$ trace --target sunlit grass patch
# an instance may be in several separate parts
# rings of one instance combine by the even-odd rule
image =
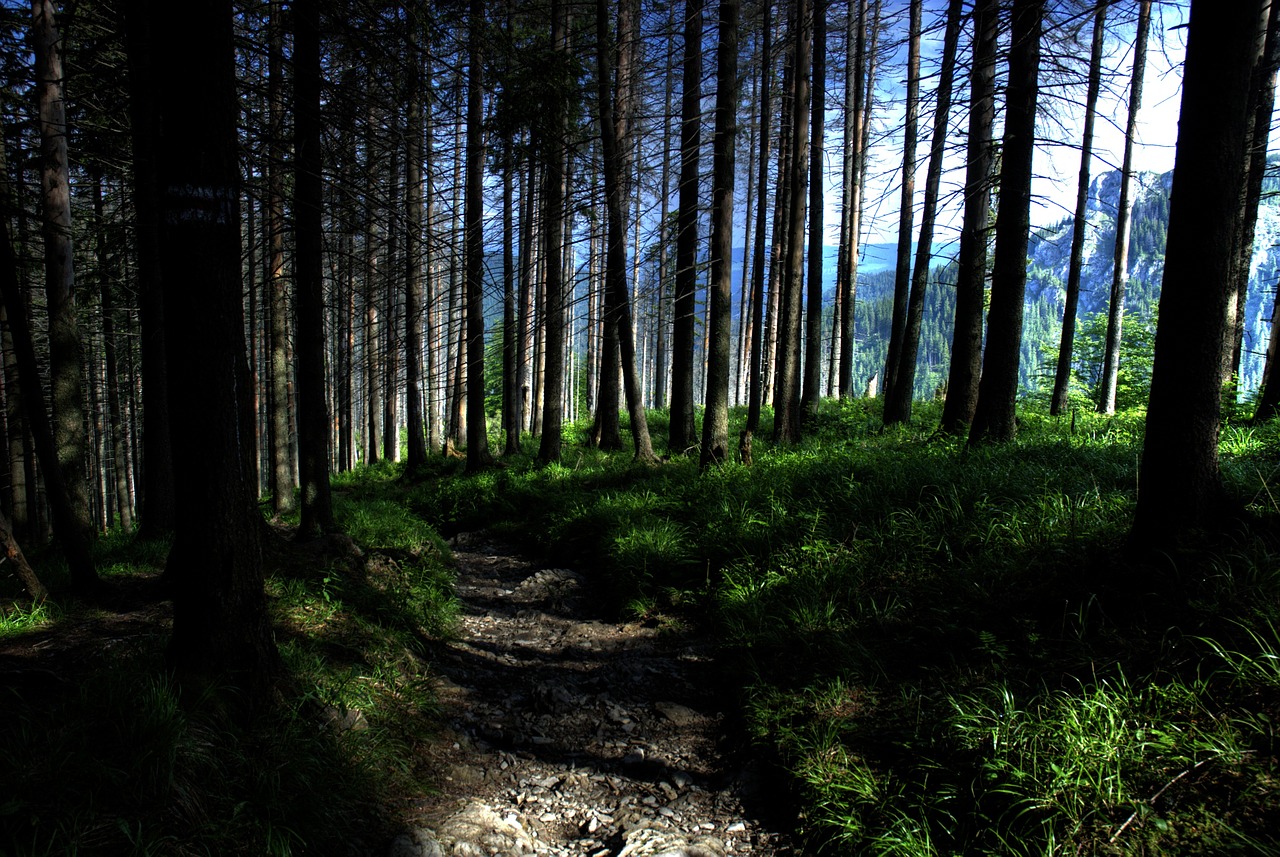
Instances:
[[[54,603],[44,601],[37,604],[15,601],[8,604],[0,603],[0,639],[23,634],[39,628],[51,625],[62,617],[62,610]]]

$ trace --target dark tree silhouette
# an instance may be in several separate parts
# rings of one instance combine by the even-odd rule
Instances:
[[[1136,546],[1159,549],[1174,544],[1189,528],[1210,525],[1223,513],[1223,494],[1218,462],[1218,440],[1221,406],[1221,357],[1227,334],[1227,308],[1234,295],[1230,274],[1244,190],[1250,78],[1260,17],[1260,0],[1224,3],[1213,0],[1193,0],[1191,7],[1165,263],[1137,505],[1131,539]]]

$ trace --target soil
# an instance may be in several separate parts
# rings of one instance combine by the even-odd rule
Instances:
[[[485,854],[589,855],[593,857],[787,855],[799,853],[784,831],[792,826],[775,776],[740,752],[731,736],[730,715],[737,702],[723,692],[711,641],[694,631],[636,622],[619,623],[600,616],[592,581],[575,570],[536,567],[511,549],[473,533],[453,539],[462,614],[457,638],[441,649],[436,665],[444,729],[439,744],[429,749],[438,770],[441,792],[418,807],[422,826],[393,842],[392,855]]]
[[[739,701],[728,692],[709,637],[687,627],[611,620],[603,614],[599,583],[576,571],[539,566],[481,535],[461,534],[452,541],[461,614],[456,638],[439,644],[432,669],[437,676],[440,727],[435,742],[413,750],[434,769],[438,793],[420,798],[403,815],[413,826],[372,852],[376,857],[457,857],[589,855],[593,857],[783,857],[801,852],[785,832],[795,827],[780,775],[752,759],[731,723]],[[0,642],[0,678],[33,691],[73,688],[75,678],[108,657],[160,650],[171,626],[172,611],[153,578],[117,582],[111,600],[64,618],[55,628]]]

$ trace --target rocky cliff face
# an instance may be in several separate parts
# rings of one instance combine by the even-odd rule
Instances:
[[[1257,388],[1262,371],[1277,280],[1280,275],[1280,180],[1269,174],[1258,216],[1245,321],[1245,354],[1242,363],[1242,390],[1246,393]],[[1136,173],[1126,303],[1126,310],[1147,318],[1157,307],[1164,263],[1164,249],[1172,173]],[[1119,170],[1111,170],[1094,177],[1089,192],[1079,311],[1080,316],[1107,311],[1112,276],[1120,177]],[[1029,247],[1028,302],[1052,304],[1060,318],[1065,296],[1073,229],[1069,218],[1056,225],[1033,233]],[[1280,163],[1272,163],[1271,170],[1280,169]]]

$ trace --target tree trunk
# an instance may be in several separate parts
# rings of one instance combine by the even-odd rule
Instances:
[[[1097,101],[1099,95],[1105,31],[1105,22],[1108,4],[1100,3],[1095,11],[1081,148],[1081,162],[1073,221],[1073,230],[1060,345],[1050,410],[1051,415],[1061,415],[1068,403],[1074,338],[1083,261],[1088,196],[1091,179],[1091,162]]]
[[[517,311],[514,198],[515,170],[512,138],[504,140],[506,161],[503,168],[503,195],[502,212],[503,234],[503,366],[502,429],[504,437],[503,456],[509,456],[519,452],[521,431],[519,401],[520,393],[518,364],[519,334],[517,326]]]
[[[137,277],[139,296],[142,406],[142,484],[138,493],[139,538],[150,540],[165,538],[175,529],[174,490],[164,332],[163,296],[159,270],[159,200],[156,175],[154,80],[148,48],[151,24],[137,8],[130,6],[126,14],[126,38],[130,82],[129,105],[137,250]]]
[[[543,408],[538,459],[544,464],[559,461],[561,457],[564,377],[565,292],[562,269],[565,180],[565,145],[564,134],[566,106],[558,93],[549,107],[552,113],[551,131],[542,142],[546,156],[543,199],[544,207],[543,227],[545,278],[545,309],[543,319],[543,349],[544,353]],[[567,29],[564,10],[559,0],[552,0],[552,42],[554,50],[567,51]]]
[[[320,98],[321,81],[319,0],[295,0],[293,11],[295,27],[294,52],[295,176],[294,180],[295,300],[297,319],[296,371],[298,406],[299,473],[302,502],[298,538],[312,538],[334,529],[330,495],[328,412],[325,390],[325,347],[323,313],[322,255],[323,251]]]
[[[737,0],[720,0],[717,52],[717,85],[715,129],[713,143],[712,218],[710,259],[711,285],[709,290],[708,363],[700,463],[704,469],[711,464],[724,462],[729,456],[728,431],[729,380],[731,358],[732,266],[734,173],[738,98],[737,66],[739,9]]]
[[[627,172],[623,154],[628,150],[625,132],[629,122],[623,111],[629,111],[629,103],[620,104],[619,115],[615,115],[610,90],[610,54],[612,49],[608,42],[607,2],[598,0],[597,4],[599,100],[606,202],[605,324],[618,344],[615,358],[608,359],[603,368],[603,375],[610,378],[614,389],[612,407],[615,413],[618,406],[616,390],[618,366],[614,359],[620,360],[636,459],[647,462],[654,460],[635,357],[635,347],[627,279],[626,232],[623,177]],[[619,66],[616,88],[620,96],[627,91],[626,83],[630,75],[630,52],[634,49],[635,21],[628,16],[634,9],[624,2],[619,11],[619,39],[625,45],[619,57],[627,57],[627,63]],[[605,407],[603,390],[606,383],[603,379],[599,407]]]
[[[1112,414],[1115,410],[1125,296],[1128,277],[1128,263],[1132,205],[1131,188],[1133,177],[1132,151],[1137,129],[1137,118],[1141,103],[1151,5],[1150,0],[1140,0],[1121,177],[1120,193],[1116,219],[1116,240],[1102,378],[1097,409],[1099,413]]]
[[[11,562],[16,574],[34,603],[38,604],[47,598],[48,591],[26,559],[14,535],[14,530],[7,517],[0,513],[0,548],[3,552],[4,558]],[[3,237],[7,240],[7,234]]]
[[[694,360],[697,272],[699,173],[699,160],[701,145],[701,99],[703,11],[702,0],[686,0],[685,9],[681,110],[681,137],[679,191],[679,208],[677,214],[676,267],[671,355],[671,393],[669,447],[672,454],[687,454],[697,443],[694,407]]]
[[[977,404],[969,437],[970,446],[986,441],[1011,441],[1016,433],[1016,407],[1026,274],[1026,256],[1030,227],[1030,205],[1043,0],[1014,0],[1008,91],[1000,177],[1000,203],[996,221],[996,240],[986,346]]]
[[[764,395],[764,290],[766,271],[766,226],[768,206],[768,184],[772,113],[771,100],[772,85],[768,71],[772,66],[772,27],[769,4],[763,8],[761,62],[760,126],[759,133],[760,148],[758,164],[759,173],[756,203],[757,207],[750,310],[751,318],[750,366],[748,378],[748,414],[742,440],[743,447],[749,449],[753,434],[759,430],[759,421]]]
[[[1243,320],[1255,240],[1256,222],[1266,168],[1271,117],[1274,109],[1277,68],[1280,64],[1280,3],[1274,2],[1270,4],[1262,55],[1254,68],[1254,77],[1251,87],[1251,124],[1247,188],[1241,233],[1235,266],[1237,321],[1232,365],[1238,373],[1243,346]],[[1271,382],[1272,366],[1279,326],[1273,321],[1278,318],[1273,305],[1271,332],[1259,392],[1259,401],[1253,420],[1266,419],[1268,409],[1273,413],[1280,390],[1273,389],[1276,385]]]
[[[3,301],[16,358],[22,399],[38,456],[40,460],[56,533],[73,575],[73,586],[90,592],[97,586],[97,575],[91,554],[92,522],[86,528],[80,520],[62,480],[53,433],[45,407],[44,393],[31,334],[32,328],[17,275],[17,264],[9,236],[7,218],[0,217],[0,297]]]
[[[953,75],[962,13],[962,0],[950,0],[947,11],[941,67],[932,132],[921,221],[896,384],[885,399],[885,423],[909,422],[913,404],[916,367],[923,316],[925,297],[932,259],[932,247],[952,94]]]
[[[423,23],[415,11],[408,13],[408,90],[406,97],[408,112],[406,128],[406,257],[405,320],[403,349],[405,357],[407,441],[405,475],[412,477],[425,466],[427,455],[423,415],[422,363],[423,272],[424,181],[423,174],[424,103],[427,95],[423,92],[421,67],[424,61],[419,49],[419,33]]]
[[[823,275],[824,235],[823,231],[825,158],[824,154],[826,81],[826,0],[816,0],[813,14],[812,83],[810,149],[808,259],[804,376],[801,401],[802,419],[815,418],[821,396]]]
[[[251,709],[269,705],[272,680],[281,668],[264,601],[259,535],[261,523],[249,485],[240,412],[244,404],[236,389],[247,380],[240,295],[239,174],[231,3],[212,0],[185,4],[181,20],[159,2],[150,4],[153,68],[166,70],[157,77],[158,178],[161,189],[161,268],[165,289],[170,402],[173,407],[177,527],[167,571],[173,582],[174,619],[168,654],[179,675],[193,677],[202,685],[231,683]]]
[[[86,477],[88,449],[82,378],[84,353],[76,317],[66,115],[62,89],[63,75],[59,33],[52,0],[32,0],[33,21],[31,38],[35,62],[35,92],[41,143],[41,190],[45,283],[48,326],[52,432],[61,480],[69,502],[71,518],[62,523],[60,541],[82,543],[69,551],[71,583],[78,589],[91,590],[98,582],[92,563],[82,561],[95,537]]]
[[[853,384],[853,367],[855,347],[855,314],[861,227],[862,192],[865,181],[862,141],[867,115],[865,92],[866,44],[868,0],[858,0],[858,13],[856,17],[850,9],[846,43],[853,46],[845,77],[844,158],[844,206],[842,211],[840,280],[837,285],[838,294],[839,363],[837,388],[840,399],[851,399],[856,395]]]
[[[950,366],[941,429],[948,434],[959,434],[967,430],[973,419],[978,397],[982,356],[984,289],[986,275],[988,226],[992,175],[995,157],[993,141],[996,65],[999,18],[999,0],[977,0],[974,11],[974,54],[970,77],[970,105],[963,217],[957,266],[956,303]]]
[[[471,0],[468,21],[467,129],[466,144],[466,180],[464,213],[467,334],[467,471],[474,472],[493,463],[488,444],[485,408],[485,348],[483,304],[484,280],[483,180],[484,174],[482,43],[485,19],[482,0]]]
[[[1224,400],[1233,406],[1238,402],[1240,379],[1239,374],[1245,334],[1249,277],[1251,272],[1257,207],[1262,194],[1261,175],[1257,177],[1255,190],[1254,170],[1266,170],[1266,142],[1269,135],[1271,114],[1269,108],[1265,118],[1259,115],[1260,103],[1267,85],[1263,77],[1267,66],[1268,36],[1274,11],[1272,3],[1261,10],[1262,20],[1256,32],[1256,42],[1252,49],[1254,58],[1253,75],[1250,84],[1248,112],[1250,117],[1246,131],[1246,172],[1245,185],[1240,202],[1241,212],[1238,225],[1241,232],[1235,243],[1236,252],[1230,275],[1235,288],[1234,297],[1228,308],[1227,331],[1222,358],[1222,374],[1224,389]],[[1258,149],[1254,139],[1261,139],[1262,149]]]
[[[894,404],[899,401],[898,381],[902,368],[911,276],[911,243],[914,220],[914,198],[919,100],[922,0],[911,0],[910,4],[905,125],[903,135],[902,172],[894,295],[890,334],[883,376],[885,399],[884,417],[886,424],[902,421],[903,417]]]
[[[792,14],[793,37],[795,49],[792,79],[793,91],[791,124],[789,129],[791,152],[788,194],[786,254],[782,277],[780,304],[778,361],[775,384],[775,443],[794,443],[800,440],[800,343],[802,282],[807,193],[810,102],[809,82],[811,46],[809,25],[810,9],[807,0],[796,0]]]
[[[269,12],[268,35],[268,183],[266,221],[268,236],[268,281],[270,328],[270,377],[271,383],[269,431],[273,509],[277,515],[285,514],[294,508],[294,482],[290,450],[288,330],[289,313],[288,286],[284,274],[284,215],[285,169],[283,63],[283,13],[281,0],[271,0]]]
[[[120,527],[128,534],[133,528],[133,512],[129,478],[127,434],[120,393],[121,381],[117,353],[116,310],[109,279],[105,271],[100,273],[100,308],[102,314],[107,425],[110,438],[111,486]],[[100,242],[104,242],[102,177],[98,171],[93,174],[93,189],[95,221]],[[99,265],[105,264],[106,248],[101,243],[97,252]]]
[[[1234,294],[1229,275],[1239,231],[1240,201],[1246,174],[1249,85],[1261,6],[1259,1],[1232,3],[1195,0],[1191,4],[1165,266],[1137,503],[1131,541],[1137,547],[1156,549],[1170,548],[1191,528],[1213,525],[1223,513],[1223,494],[1218,462],[1218,436],[1221,408],[1221,356],[1226,335],[1227,307]]]

